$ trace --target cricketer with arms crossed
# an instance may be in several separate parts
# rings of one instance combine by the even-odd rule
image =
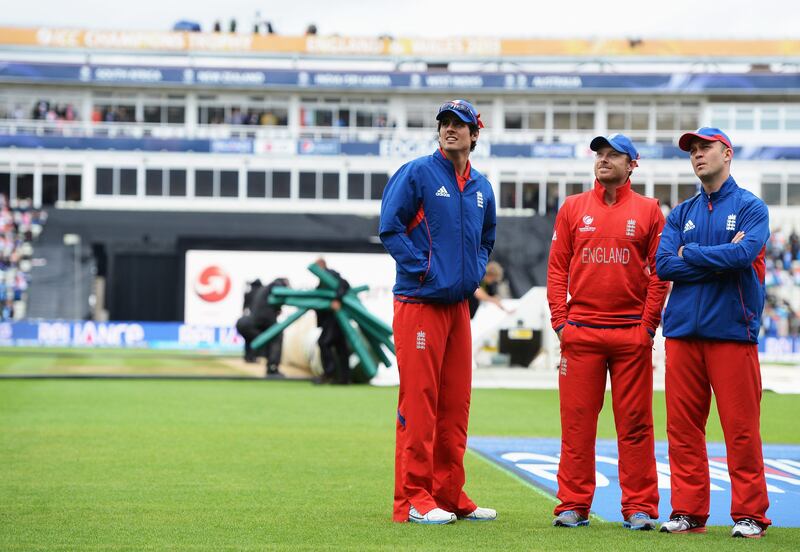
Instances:
[[[765,245],[769,235],[768,209],[763,201],[750,192],[739,187],[729,172],[734,150],[727,135],[718,128],[705,127],[681,136],[678,147],[689,152],[693,169],[703,185],[699,194],[677,206],[669,215],[658,250],[656,267],[659,277],[675,282],[664,316],[664,334],[666,338],[666,398],[672,510],[671,519],[660,527],[666,533],[704,533],[710,507],[710,485],[705,433],[713,388],[725,439],[732,492],[731,516],[735,522],[732,537],[760,538],[771,523],[766,516],[768,501],[760,432],[761,378],[757,342],[765,296]]]

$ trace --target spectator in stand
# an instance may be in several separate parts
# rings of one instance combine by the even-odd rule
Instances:
[[[771,234],[768,243],[768,256],[774,261],[783,261],[785,248],[786,248],[786,239],[785,235],[780,227],[778,227]]]
[[[259,122],[263,126],[273,126],[278,124],[278,120],[274,113],[270,111],[266,111],[261,114]]]
[[[51,104],[48,100],[40,99],[34,105],[31,114],[32,120],[61,121],[72,121],[77,119],[77,112],[72,104]],[[18,105],[13,112],[13,118],[20,120],[25,119],[25,113],[23,108]]]
[[[31,260],[33,249],[31,243],[40,234],[42,225],[46,219],[46,212],[32,209],[29,201],[20,200],[16,207],[11,208],[3,195],[0,194],[0,306],[0,319],[4,320],[24,316],[27,291],[30,279]]]
[[[238,106],[231,106],[229,112],[223,117],[219,115],[217,111],[209,111],[208,115],[209,119],[207,124],[212,125],[218,125],[225,124],[229,125],[276,126],[287,126],[288,123],[286,110],[277,114],[271,110],[264,111],[257,109]],[[219,112],[224,111],[220,107]],[[348,126],[345,121],[344,126]]]
[[[274,30],[271,22],[262,18],[260,11],[256,11],[254,18],[253,29],[253,34],[257,35],[262,34],[262,30],[268,34],[274,34]]]
[[[1,315],[1,319],[4,321],[8,320],[12,320],[14,316],[13,300],[9,298],[4,305],[2,311]]]
[[[221,32],[221,22],[218,20],[217,19],[214,23],[213,28],[213,32],[217,33]]]
[[[39,100],[34,106],[32,114],[32,119],[37,120],[41,120],[46,119],[49,108],[49,102],[43,100]]]
[[[117,121],[127,123],[137,122],[135,116],[135,112],[132,108],[130,109],[127,107],[121,106],[117,108],[118,117]]]
[[[764,317],[762,321],[761,335],[765,337],[797,337],[800,333],[800,317],[790,303],[776,294],[774,290],[768,290],[765,304]]]
[[[762,335],[765,337],[780,337],[780,317],[776,311],[774,303],[775,301],[773,297],[767,297],[762,322]]]
[[[765,311],[769,316],[769,320],[765,320],[762,326],[763,335],[767,337],[796,337],[800,331],[800,318],[797,313],[800,309],[795,292],[795,287],[800,285],[800,239],[794,228],[787,238],[786,233],[780,228],[776,228],[769,238],[765,260],[766,268],[765,283],[767,290],[767,301],[765,305]]]
[[[246,120],[239,107],[232,107],[230,115],[226,120],[226,124],[237,125],[244,125]]]
[[[69,121],[73,121],[77,119],[77,114],[72,104],[67,104],[64,108],[64,114],[63,119]]]

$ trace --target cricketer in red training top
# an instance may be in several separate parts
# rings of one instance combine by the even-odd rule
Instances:
[[[575,527],[587,525],[595,488],[595,445],[598,415],[603,405],[607,373],[611,377],[612,401],[618,444],[623,526],[636,530],[654,530],[658,511],[658,495],[652,414],[652,344],[669,284],[660,280],[655,273],[655,257],[664,220],[657,200],[641,196],[631,190],[630,176],[637,164],[638,152],[626,135],[593,138],[589,148],[596,152],[594,170],[596,179],[592,190],[567,197],[557,215],[548,265],[547,291],[552,326],[560,338],[559,392],[562,436],[554,526]]]
[[[392,176],[384,191],[381,209],[379,235],[386,249],[397,263],[393,326],[400,383],[396,429],[395,482],[393,521],[446,525],[458,519],[485,521],[496,518],[495,510],[477,507],[464,491],[465,478],[463,459],[466,447],[472,372],[472,346],[468,298],[473,295],[483,276],[495,239],[495,199],[489,181],[470,165],[469,156],[476,144],[482,123],[476,109],[466,100],[453,100],[442,105],[437,114],[439,149],[431,155],[419,158],[404,165]]]
[[[725,439],[732,494],[730,514],[734,522],[732,537],[760,538],[771,523],[765,514],[769,506],[760,433],[761,378],[757,342],[765,296],[765,245],[769,236],[769,214],[766,204],[752,193],[739,187],[730,174],[733,149],[729,137],[718,128],[704,127],[680,137],[679,148],[689,152],[692,166],[702,185],[700,193],[677,206],[668,216],[657,256],[657,272],[661,278],[675,282],[665,313],[663,332],[666,338],[666,398],[672,510],[671,519],[662,525],[661,531],[671,533],[704,532],[710,508],[710,484],[705,432],[713,390]]]

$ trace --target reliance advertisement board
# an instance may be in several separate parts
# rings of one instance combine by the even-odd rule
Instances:
[[[258,279],[265,285],[280,277],[288,278],[292,287],[298,289],[310,289],[318,287],[319,280],[306,268],[317,259],[324,256],[329,268],[337,271],[353,286],[368,285],[370,290],[358,295],[366,308],[388,323],[392,320],[392,288],[395,276],[395,264],[391,257],[384,253],[349,253],[230,251],[191,250],[186,252],[185,265],[185,300],[184,320],[187,324],[204,326],[233,325],[242,314],[244,293],[248,282]]]

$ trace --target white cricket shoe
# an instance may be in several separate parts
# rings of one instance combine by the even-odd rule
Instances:
[[[765,535],[765,530],[758,523],[751,519],[745,518],[736,522],[732,530],[731,535],[732,537],[745,538],[760,538]]]
[[[427,524],[439,525],[444,524],[449,524],[455,522],[457,518],[455,514],[444,510],[440,508],[434,508],[422,516],[414,506],[410,506],[409,512],[408,521],[412,523]]]
[[[457,519],[463,520],[474,521],[492,521],[497,518],[497,514],[496,510],[488,508],[477,507],[474,511],[469,514],[465,516],[461,516]]]

